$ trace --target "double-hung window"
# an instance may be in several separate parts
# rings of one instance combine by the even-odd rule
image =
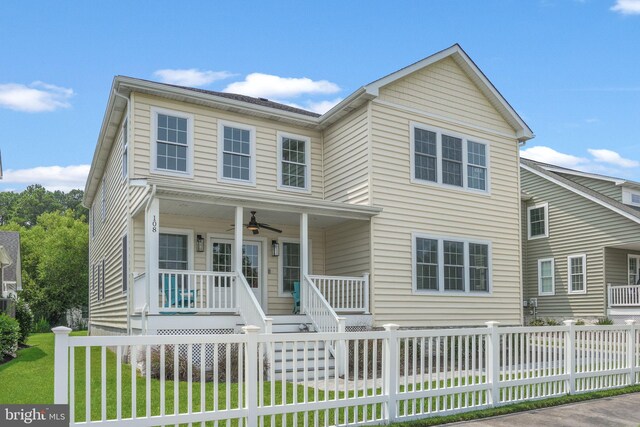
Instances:
[[[491,291],[491,242],[454,238],[436,237],[413,233],[413,284],[415,292],[472,293],[486,293]]]
[[[542,296],[547,295],[555,295],[554,258],[549,258],[547,259],[538,259],[538,294]]]
[[[568,293],[586,293],[586,255],[582,254],[580,255],[572,255],[568,257],[567,265],[568,267]]]
[[[292,242],[283,242],[282,245],[283,250],[282,259],[282,292],[286,293],[294,291],[294,281],[300,283],[301,279],[300,244]]]
[[[308,191],[310,187],[310,138],[306,137],[278,132],[277,136],[278,142],[278,188],[290,190],[303,191]]]
[[[464,136],[454,135],[448,132],[413,123],[411,123],[411,147],[412,163],[411,180],[415,183],[432,183],[474,191],[489,192],[489,148],[487,144]]]
[[[169,233],[160,233],[159,238],[159,269],[178,270],[189,270],[189,260],[188,256],[189,250],[189,237],[187,234]]]
[[[528,223],[528,238],[530,239],[544,238],[549,236],[548,225],[548,203],[528,207],[527,211]]]
[[[182,113],[164,110],[154,109],[153,112],[155,119],[153,148],[154,154],[154,172],[185,175],[191,175],[193,150],[192,145],[192,116]]]
[[[255,160],[256,156],[255,149],[255,127],[236,123],[219,121],[218,144],[218,177],[220,181],[250,184],[255,184]]]

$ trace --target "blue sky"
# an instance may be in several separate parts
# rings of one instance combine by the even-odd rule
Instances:
[[[96,143],[113,76],[119,74],[161,81],[187,83],[214,90],[235,90],[322,111],[362,85],[458,42],[533,129],[537,137],[525,146],[525,155],[571,167],[640,180],[640,0],[436,1],[262,1],[224,2],[172,1],[47,2],[9,1],[0,2],[0,142],[5,178],[0,184],[0,191],[20,190],[30,183],[40,183],[51,189],[82,187]]]

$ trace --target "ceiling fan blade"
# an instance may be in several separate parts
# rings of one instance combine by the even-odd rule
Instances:
[[[282,233],[282,230],[277,229],[269,226],[266,224],[259,224],[260,228],[262,228],[273,231],[278,233]]]
[[[226,230],[227,232],[232,231],[236,228],[234,227],[231,228]]]

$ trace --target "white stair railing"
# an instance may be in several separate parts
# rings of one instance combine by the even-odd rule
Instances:
[[[313,283],[309,276],[305,275],[303,279],[301,305],[302,312],[309,317],[316,332],[325,333],[340,333],[345,332],[345,318],[339,317],[327,301]],[[342,339],[329,345],[329,349],[333,355],[336,361],[336,369],[341,374],[344,370],[344,364],[346,345]]]
[[[243,274],[237,274],[236,277],[235,284],[237,308],[246,325],[252,325],[259,326],[262,332],[268,334],[272,334],[272,319],[267,317],[262,309],[246,279]]]
[[[369,274],[365,273],[360,277],[336,276],[308,275],[312,282],[335,311],[347,313],[347,312],[360,313],[369,313]]]

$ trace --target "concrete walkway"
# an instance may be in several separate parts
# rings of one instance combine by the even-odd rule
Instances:
[[[477,427],[516,427],[520,426],[533,427],[541,426],[548,427],[603,427],[636,426],[640,425],[640,393],[634,393],[608,398],[600,399],[536,410],[480,420],[448,424],[446,426]]]

